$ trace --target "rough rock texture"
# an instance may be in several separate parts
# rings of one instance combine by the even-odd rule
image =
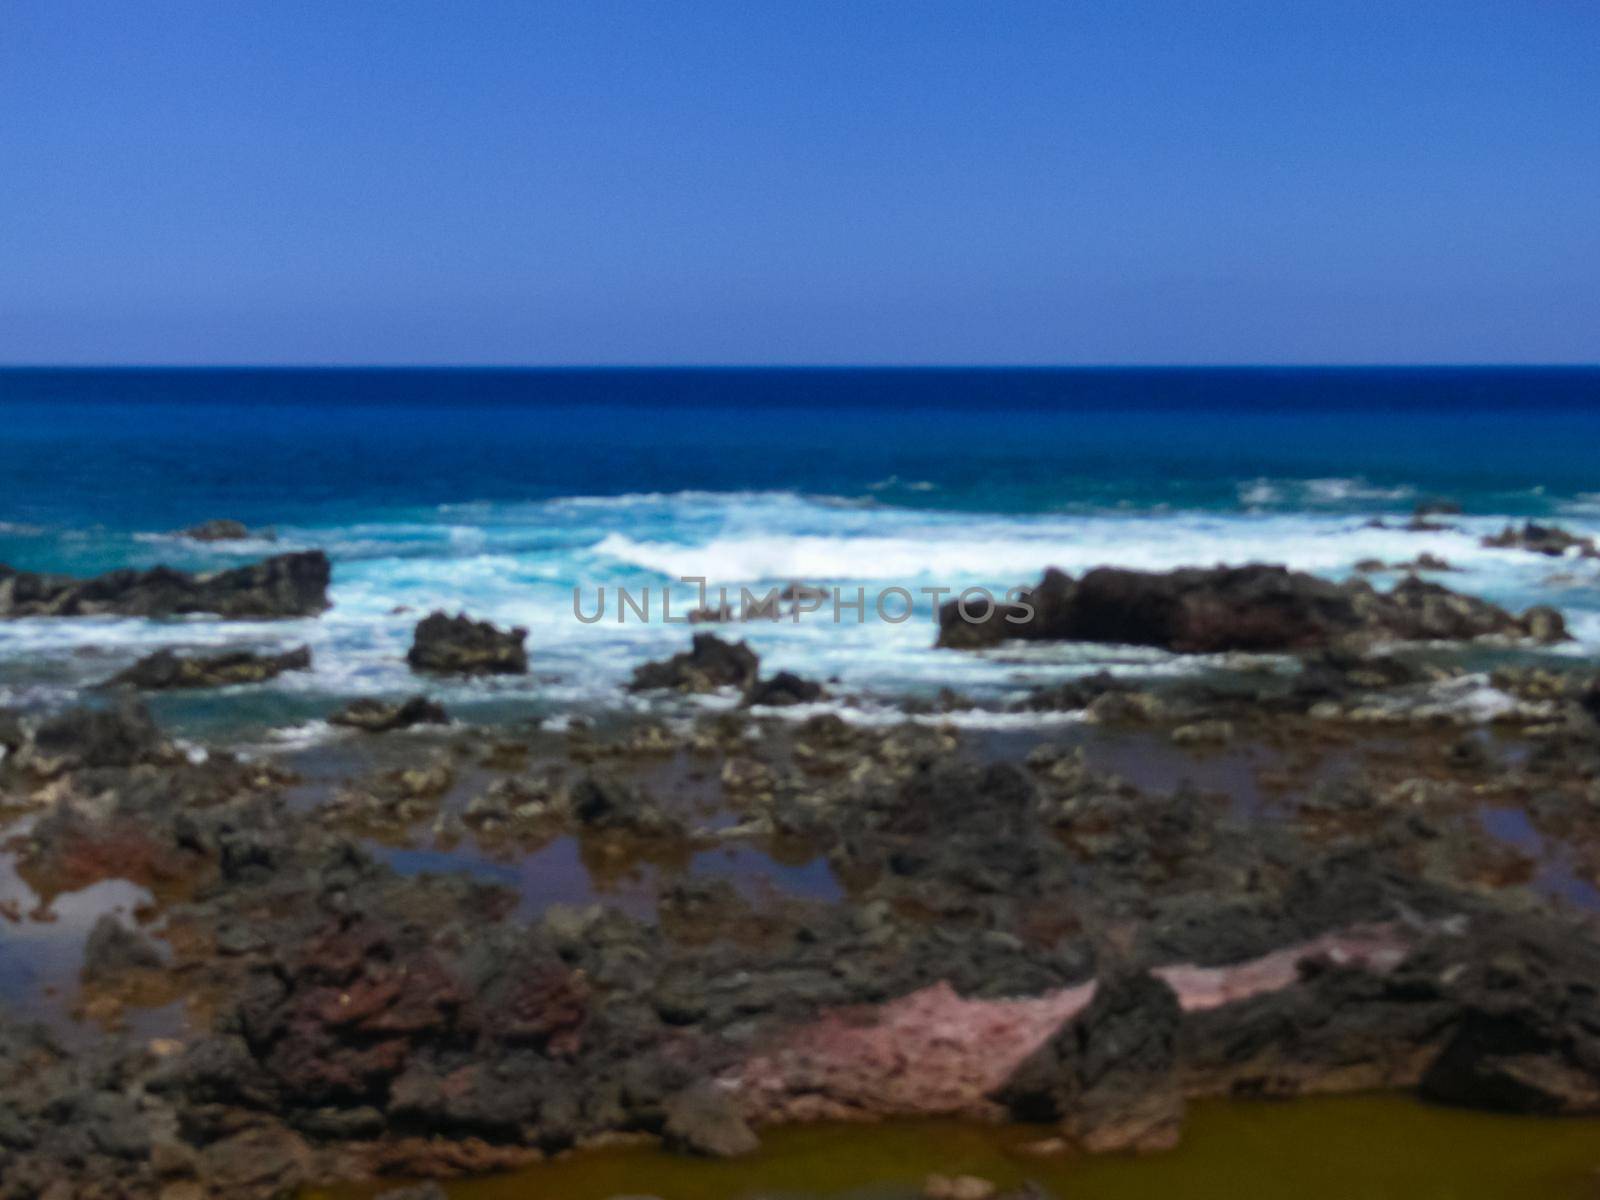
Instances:
[[[1171,1148],[1178,1141],[1184,1106],[1179,1073],[1179,1040],[1183,1014],[1177,994],[1167,982],[1143,972],[1114,975],[1096,985],[1093,1001],[1017,1069],[1001,1090],[1001,1097],[1020,1119],[1062,1122],[1064,1130],[1091,1152],[1131,1149],[1145,1151]]]
[[[1480,541],[1485,547],[1519,549],[1554,557],[1561,557],[1575,551],[1582,557],[1600,557],[1600,549],[1593,538],[1574,534],[1557,526],[1526,522],[1520,528],[1508,524],[1497,534],[1484,537]]]
[[[758,657],[745,642],[728,642],[710,633],[698,633],[693,636],[691,649],[664,660],[646,663],[635,669],[629,688],[634,691],[666,689],[692,693],[712,692],[725,687],[748,689],[756,683],[759,663]]]
[[[128,768],[141,764],[171,761],[174,752],[143,705],[129,699],[112,709],[74,708],[48,718],[31,727],[20,726],[6,737],[14,757],[8,757],[6,764],[46,777],[76,769]]]
[[[524,644],[528,631],[520,626],[504,632],[487,621],[474,621],[464,613],[451,617],[437,610],[415,626],[413,644],[406,659],[414,671],[437,674],[522,674],[528,671],[528,658]]]
[[[822,685],[787,671],[782,671],[773,676],[756,681],[745,691],[744,704],[751,706],[787,706],[818,701],[827,695]]]
[[[160,566],[146,570],[124,569],[87,579],[22,572],[0,564],[0,617],[115,615],[158,617],[203,613],[233,618],[285,618],[315,616],[328,608],[329,559],[321,551],[307,551],[276,556],[245,566],[211,573],[191,574]]]
[[[100,980],[131,969],[161,968],[164,960],[153,942],[144,933],[129,928],[111,914],[100,916],[91,929],[85,945],[83,976],[88,981]]]
[[[287,671],[310,670],[312,665],[311,651],[307,646],[276,655],[263,655],[248,651],[234,651],[218,655],[186,657],[167,649],[156,651],[106,681],[104,687],[126,686],[142,690],[161,690],[214,687],[264,682]]]
[[[758,1148],[759,1140],[743,1118],[731,1091],[708,1084],[699,1084],[668,1099],[665,1106],[664,1141],[669,1148],[712,1157],[733,1157],[751,1153]]]
[[[399,703],[392,703],[373,698],[361,698],[351,702],[327,718],[332,724],[355,728],[371,733],[382,733],[409,728],[421,724],[448,724],[449,718],[444,706],[419,693]]]
[[[1525,888],[1503,893],[1479,883],[1480,801],[1507,775],[1534,822],[1562,821],[1574,845],[1600,825],[1590,788],[1600,769],[1587,672],[1562,680],[1527,672],[1516,686],[1553,696],[1564,721],[1515,766],[1457,752],[1457,735],[1418,737],[1364,767],[1408,773],[1397,790],[1365,777],[1332,787],[1286,785],[1284,811],[1268,820],[1191,787],[1149,792],[1104,774],[1068,739],[1041,743],[1023,762],[983,760],[978,739],[922,721],[895,728],[854,726],[829,713],[799,723],[735,708],[702,717],[684,737],[649,723],[516,735],[462,728],[440,743],[373,746],[374,769],[444,823],[452,770],[496,800],[497,838],[513,837],[523,810],[536,847],[558,826],[573,835],[596,881],[656,863],[653,921],[600,905],[527,915],[525,895],[463,875],[399,875],[344,832],[334,807],[306,805],[304,779],[215,747],[202,763],[174,755],[145,718],[58,716],[53,758],[33,758],[41,723],[0,713],[0,788],[35,817],[7,849],[15,872],[44,900],[115,877],[149,889],[140,926],[161,931],[162,968],[108,927],[89,950],[96,973],[170,979],[196,1007],[180,1035],[67,1048],[0,1016],[0,1199],[33,1200],[57,1182],[56,1195],[268,1197],[335,1182],[488,1173],[615,1134],[659,1136],[689,1152],[730,1152],[765,1120],[1005,1113],[999,1100],[1050,1115],[1089,1149],[1164,1143],[1186,1098],[1408,1087],[1449,1103],[1532,1112],[1600,1112],[1600,945],[1591,922]],[[802,838],[836,871],[843,897],[767,896],[719,878],[672,870],[710,848]],[[711,825],[685,780],[719,781],[739,826]],[[1367,658],[1317,660],[1329,679],[1386,672]],[[1312,722],[1293,714],[1277,732],[1304,743]]]
[[[1494,605],[1411,576],[1383,594],[1361,579],[1340,584],[1277,566],[1254,565],[1241,567],[1187,568],[1161,574],[1101,567],[1076,580],[1052,568],[1021,603],[988,605],[975,598],[963,613],[958,600],[941,608],[939,645],[952,648],[981,648],[1008,639],[1067,640],[1156,646],[1179,652],[1272,651],[1315,649],[1354,635],[1393,640],[1459,640],[1494,635],[1556,641],[1567,637],[1558,613],[1540,608],[1520,618]]]

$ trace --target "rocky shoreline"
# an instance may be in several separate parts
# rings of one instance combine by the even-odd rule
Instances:
[[[817,698],[820,685],[783,671],[765,678],[753,650],[701,631],[686,652],[635,673],[639,697],[723,693],[721,710],[638,709],[554,728],[457,726],[425,695],[347,710],[363,766],[320,775],[308,761],[176,744],[125,690],[88,709],[0,715],[0,801],[12,819],[6,855],[41,907],[105,880],[126,880],[149,897],[129,919],[101,918],[87,939],[77,1007],[106,1033],[73,1042],[15,998],[0,1009],[0,1198],[267,1196],[344,1181],[478,1175],[628,1136],[698,1156],[744,1154],[776,1123],[923,1116],[1051,1122],[1063,1153],[1170,1148],[1193,1099],[1407,1089],[1437,1102],[1514,1113],[1600,1115],[1600,680],[1586,663],[1471,671],[1438,639],[1555,639],[1563,626],[1548,609],[1519,616],[1430,584],[1333,585],[1267,567],[1229,571],[1044,577],[1028,637],[1103,637],[1176,649],[1293,650],[1277,669],[1139,685],[1097,676],[1034,695],[1024,707],[1076,716],[1003,738],[958,728],[925,711],[887,727],[779,711]],[[6,612],[185,611],[201,595],[220,612],[315,608],[314,562],[173,582],[164,575],[73,585],[10,573]],[[603,903],[538,904],[487,872],[406,873],[394,854],[425,847],[439,864],[522,861],[570,845],[593,877],[648,867],[647,911]],[[435,613],[418,628],[419,673],[527,671],[524,633]],[[822,863],[837,886],[809,894],[751,887],[692,865],[723,854]],[[221,657],[145,667],[149,687],[216,685],[292,664]],[[994,630],[956,611],[940,635],[948,646],[992,646]],[[1146,779],[1113,768],[1126,745],[1140,763],[1171,762]],[[1506,813],[1537,835],[1538,848],[1496,832]],[[183,1016],[152,1035],[139,1014],[177,1008]],[[1476,707],[1456,703],[1463,687],[1495,698]]]

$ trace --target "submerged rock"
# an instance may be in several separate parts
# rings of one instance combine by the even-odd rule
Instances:
[[[180,531],[179,535],[196,541],[209,542],[233,540],[243,540],[251,536],[249,528],[237,520],[218,518],[205,521]]]
[[[1519,528],[1508,523],[1500,533],[1483,537],[1480,542],[1484,547],[1518,549],[1553,557],[1561,557],[1575,551],[1582,557],[1595,557],[1600,555],[1594,538],[1577,535],[1557,526],[1526,522]]]
[[[417,624],[407,661],[414,671],[438,674],[522,674],[528,671],[527,653],[524,645],[528,630],[520,626],[504,632],[487,621],[474,621],[463,612],[451,617],[442,611],[435,611]]]
[[[693,636],[691,649],[664,660],[648,662],[636,668],[629,689],[635,691],[666,689],[692,693],[712,692],[725,687],[748,689],[756,684],[759,658],[744,641],[730,642],[710,633],[698,633]]]
[[[750,706],[787,706],[818,701],[827,695],[822,685],[787,671],[783,671],[769,678],[753,683],[746,692],[744,703]]]
[[[204,613],[233,618],[285,618],[315,616],[329,608],[326,592],[331,572],[329,561],[322,551],[307,551],[276,556],[245,566],[217,572],[193,574],[160,565],[148,570],[122,569],[88,579],[18,571],[0,563],[0,617],[116,615],[159,617]]]
[[[163,649],[145,657],[105,682],[104,687],[126,686],[144,690],[161,690],[226,686],[267,681],[287,671],[310,670],[312,665],[311,651],[307,646],[276,655],[262,655],[247,651],[234,651],[212,656],[184,657],[169,649]]]
[[[1254,565],[1239,567],[1189,568],[1157,573],[1100,567],[1075,580],[1054,568],[1016,604],[948,602],[940,611],[940,647],[978,649],[1009,639],[1080,641],[1154,646],[1183,653],[1317,649],[1356,634],[1382,640],[1463,640],[1487,636],[1533,637],[1546,642],[1566,639],[1565,626],[1555,611],[1541,608],[1519,617],[1490,603],[1411,576],[1384,594],[1360,579],[1341,584],[1279,566]]]
[[[449,718],[444,706],[419,693],[397,704],[373,698],[361,698],[351,702],[327,718],[331,724],[355,728],[371,733],[382,733],[409,728],[421,724],[448,724]]]

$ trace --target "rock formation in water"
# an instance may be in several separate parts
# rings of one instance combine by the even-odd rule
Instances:
[[[1411,576],[1384,593],[1362,580],[1337,583],[1280,566],[1253,565],[1241,567],[1190,568],[1158,573],[1099,567],[1076,580],[1053,568],[1017,603],[989,603],[981,597],[947,602],[941,609],[939,646],[964,649],[988,647],[1008,639],[1077,641],[1152,646],[1185,653],[1308,650],[1354,636],[1394,641],[1465,640],[1494,635],[1553,643],[1568,637],[1560,613],[1542,606],[1518,616],[1490,603]]]
[[[310,670],[312,665],[311,651],[307,646],[280,654],[264,655],[248,651],[233,651],[217,655],[199,656],[181,656],[168,648],[154,652],[106,681],[104,687],[130,687],[142,690],[164,690],[217,687],[264,682],[285,672]]]
[[[520,627],[505,632],[486,621],[475,621],[463,613],[452,617],[441,611],[436,611],[417,623],[407,661],[414,671],[433,674],[521,674],[528,670],[528,658],[524,644],[528,630]]]
[[[145,570],[123,569],[87,579],[19,571],[0,563],[0,618],[111,615],[150,617],[211,614],[237,619],[308,617],[318,615],[329,607],[326,591],[330,580],[330,564],[324,552],[313,550],[275,556],[250,565],[214,572],[195,574],[160,566]]]

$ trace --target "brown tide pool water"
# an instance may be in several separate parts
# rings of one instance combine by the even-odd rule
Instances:
[[[1401,1095],[1367,1095],[1279,1102],[1208,1101],[1193,1105],[1181,1147],[1171,1153],[1140,1158],[1112,1156],[1039,1160],[1020,1149],[1049,1131],[940,1122],[795,1127],[766,1131],[761,1150],[748,1158],[728,1161],[694,1160],[645,1149],[582,1152],[507,1175],[452,1184],[445,1189],[451,1200],[595,1200],[644,1195],[674,1200],[914,1200],[929,1172],[976,1175],[1008,1188],[1035,1181],[1064,1200],[1594,1200],[1600,1190],[1600,1121],[1499,1116],[1427,1106]],[[385,1188],[313,1193],[304,1200],[365,1200]]]

